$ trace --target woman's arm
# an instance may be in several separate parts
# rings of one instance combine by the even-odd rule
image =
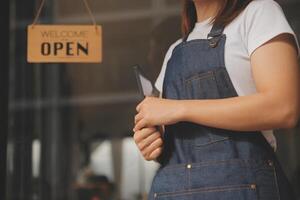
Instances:
[[[255,50],[251,57],[252,71],[258,93],[252,95],[221,99],[199,100],[173,100],[153,98],[147,98],[137,106],[138,113],[135,118],[136,125],[134,130],[138,130],[145,126],[171,124],[180,121],[188,121],[214,127],[233,130],[245,131],[266,130],[280,128],[293,128],[297,123],[299,115],[300,93],[300,77],[299,66],[297,60],[297,53],[292,35],[288,34],[281,34]]]

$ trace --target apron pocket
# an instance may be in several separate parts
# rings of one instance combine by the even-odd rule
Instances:
[[[184,82],[186,93],[188,99],[220,99],[220,94],[218,88],[217,81],[215,75],[216,71],[220,68],[217,68],[203,72],[198,73],[194,75],[185,78]],[[223,141],[229,139],[229,138],[222,129],[215,128],[206,126],[199,126],[192,131],[195,132],[195,143],[194,143],[196,147],[212,144],[216,142]]]
[[[208,71],[199,73],[186,78],[184,81],[185,88],[188,100],[189,99],[216,99],[220,98],[220,97],[216,80],[214,72],[214,70],[210,70]]]
[[[262,162],[255,167],[253,168],[254,172],[254,176],[256,181],[259,186],[258,194],[259,198],[264,200],[265,199],[270,200],[268,199],[276,200],[280,200],[280,198],[277,175],[277,169],[276,169],[272,160],[264,160],[266,161]]]
[[[235,199],[252,200],[258,200],[256,188],[255,184],[241,184],[239,185],[231,185],[225,186],[211,187],[207,187],[187,190],[181,191],[172,192],[158,193],[154,193],[154,199],[165,200],[200,200],[198,199],[205,200],[231,200]]]
[[[188,169],[187,169],[185,164],[180,164],[176,165],[168,165],[164,167],[159,168],[152,182],[151,191],[156,192],[170,192],[179,191],[187,189],[188,181]]]
[[[202,126],[200,131],[198,130],[199,131],[195,133],[195,138],[194,143],[196,148],[199,147],[208,145],[227,140],[229,140],[230,137],[229,136],[227,132],[226,134],[226,130],[216,128],[212,127]]]

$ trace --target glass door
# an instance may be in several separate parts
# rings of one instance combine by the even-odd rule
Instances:
[[[98,24],[103,26],[103,64],[30,64],[26,62],[27,48],[27,25],[31,24],[41,0],[6,0],[9,5],[9,45],[0,56],[5,56],[9,61],[9,84],[4,84],[9,93],[9,116],[2,119],[8,127],[7,144],[3,141],[7,139],[0,137],[7,147],[7,159],[5,164],[6,180],[6,200],[145,200],[153,177],[158,167],[157,163],[144,160],[134,143],[132,130],[134,123],[135,108],[140,99],[132,67],[137,64],[141,65],[153,82],[160,71],[165,54],[170,45],[181,37],[180,23],[181,1],[175,0],[88,0]],[[48,24],[92,24],[82,0],[46,0],[39,23]],[[278,154],[295,188],[300,187],[298,174],[300,170],[299,147],[299,127],[284,134],[279,129],[276,134],[280,148]],[[285,0],[282,4],[295,30],[300,31],[299,2]],[[1,102],[1,106],[7,109],[5,102]],[[5,76],[1,81],[5,81]]]
[[[8,155],[7,166],[7,199],[29,200],[60,200],[145,199],[153,176],[158,166],[157,163],[144,161],[134,143],[132,131],[136,105],[140,100],[132,67],[136,64],[140,64],[149,76],[154,81],[160,70],[165,53],[170,44],[180,37],[180,2],[176,0],[151,0],[147,1],[131,0],[89,1],[97,23],[103,27],[103,64],[30,64],[26,62],[26,27],[32,22],[40,1],[32,0],[25,1],[17,0],[10,0],[10,63],[9,130],[7,151]],[[48,24],[92,24],[82,0],[46,0],[39,23]]]

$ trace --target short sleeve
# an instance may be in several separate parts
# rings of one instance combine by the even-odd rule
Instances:
[[[174,49],[182,40],[180,39],[178,40],[170,46],[165,56],[161,70],[155,82],[155,86],[156,88],[160,93],[160,94],[162,93],[163,85],[164,78],[166,69],[167,68],[167,64],[172,55],[172,53]]]
[[[289,33],[293,35],[298,49],[298,56],[299,54],[299,46],[297,37],[287,20],[285,15],[281,7],[278,3],[273,0],[256,0],[248,5],[245,21],[246,19],[245,26],[245,40],[249,56],[259,47],[273,38],[283,33]]]

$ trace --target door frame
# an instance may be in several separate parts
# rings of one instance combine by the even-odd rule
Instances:
[[[10,33],[9,24],[9,0],[2,0],[0,8],[0,13],[4,14],[0,18],[1,31],[0,34],[0,45],[1,43],[0,52],[0,110],[0,199],[6,199],[6,175],[7,170],[6,166],[7,156],[7,146],[8,124],[9,120],[8,119],[8,113],[9,83],[9,31]]]

